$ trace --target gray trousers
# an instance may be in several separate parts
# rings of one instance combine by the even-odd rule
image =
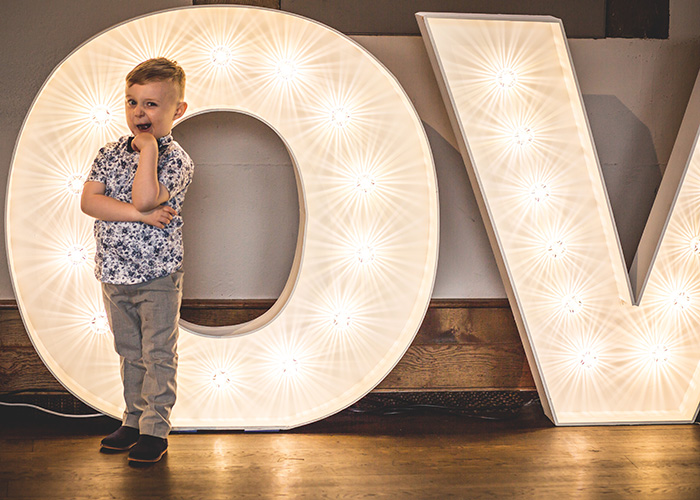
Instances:
[[[183,271],[178,271],[170,275],[134,285],[117,285],[102,283],[102,289],[106,312],[114,337],[116,350],[119,355],[126,408],[122,420],[122,425],[139,429],[140,433],[164,438],[169,434],[171,427],[169,417],[176,398],[176,373],[178,358],[177,350],[179,311],[182,298]]]

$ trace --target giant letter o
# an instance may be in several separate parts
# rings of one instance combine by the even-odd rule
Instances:
[[[287,285],[272,309],[252,323],[214,329],[182,323],[180,341],[179,397],[172,418],[175,428],[287,428],[318,420],[349,406],[376,386],[398,362],[418,331],[430,298],[436,270],[438,238],[438,206],[434,164],[424,131],[414,108],[395,78],[371,55],[343,35],[313,21],[277,11],[244,7],[216,6],[177,9],[145,16],[112,28],[79,47],[54,70],[31,107],[17,142],[8,183],[6,226],[8,259],[16,297],[27,330],[42,360],[63,385],[82,400],[105,413],[120,416],[123,406],[117,359],[105,321],[98,284],[92,274],[92,219],[82,214],[78,205],[81,183],[99,146],[128,132],[122,112],[123,78],[130,68],[148,57],[165,56],[177,60],[188,74],[188,116],[215,110],[229,110],[251,114],[275,129],[288,147],[297,172],[301,212],[298,248]]]

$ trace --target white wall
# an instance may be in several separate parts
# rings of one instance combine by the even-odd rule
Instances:
[[[185,295],[190,298],[271,298],[277,296],[287,277],[295,243],[298,206],[291,162],[281,142],[270,129],[251,117],[221,113],[193,117],[176,127],[175,134],[197,162],[196,176],[184,209],[187,271]],[[570,45],[627,259],[631,261],[657,186],[671,150],[700,62],[700,4],[694,0],[671,0],[670,40],[570,40]],[[399,79],[414,103],[426,127],[436,161],[441,203],[441,237],[440,258],[434,296],[439,298],[506,297],[468,181],[420,37],[354,37],[384,63]],[[115,2],[82,0],[20,1],[4,2],[0,19],[1,62],[0,85],[6,95],[0,106],[0,172],[6,181],[15,140],[32,100],[51,70],[81,42],[117,22],[148,12],[191,3],[183,0],[150,0],[147,8],[135,0]],[[13,298],[2,241],[0,257],[0,299]]]

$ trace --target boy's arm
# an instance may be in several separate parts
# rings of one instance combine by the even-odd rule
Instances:
[[[153,135],[148,133],[143,133],[137,135],[132,142],[132,147],[136,150],[140,152],[138,167],[134,179],[132,187],[132,201],[137,210],[143,212],[152,210],[166,202],[170,199],[170,194],[165,186],[158,181],[158,145],[157,141]]]
[[[88,215],[103,221],[124,221],[141,222],[161,228],[168,224],[177,213],[173,208],[166,205],[162,205],[144,212],[139,211],[134,205],[120,201],[105,195],[105,186],[102,182],[89,181],[84,184],[81,200],[81,210]]]

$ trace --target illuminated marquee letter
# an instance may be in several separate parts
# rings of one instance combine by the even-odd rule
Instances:
[[[418,14],[419,22],[491,241],[545,410],[556,424],[693,422],[700,397],[700,159],[695,144],[700,118],[700,92],[696,87],[638,252],[630,285],[591,135],[561,22],[552,18],[434,14]]]
[[[431,297],[437,261],[438,205],[433,159],[419,117],[398,82],[374,57],[348,38],[318,23],[279,11],[233,6],[208,6],[171,10],[139,18],[110,29],[81,46],[56,68],[33,103],[18,139],[8,183],[6,226],[8,261],[19,308],[34,346],[49,369],[76,396],[109,415],[120,416],[123,407],[118,365],[92,266],[92,220],[79,211],[81,186],[99,146],[128,132],[123,111],[124,77],[133,66],[148,57],[163,56],[177,60],[187,72],[188,117],[215,109],[247,113],[267,123],[284,140],[296,169],[301,211],[298,246],[288,283],[272,309],[252,322],[228,327],[212,328],[181,324],[178,400],[172,418],[175,427],[222,428],[288,428],[317,420],[345,408],[374,388],[402,357],[419,328]]]

